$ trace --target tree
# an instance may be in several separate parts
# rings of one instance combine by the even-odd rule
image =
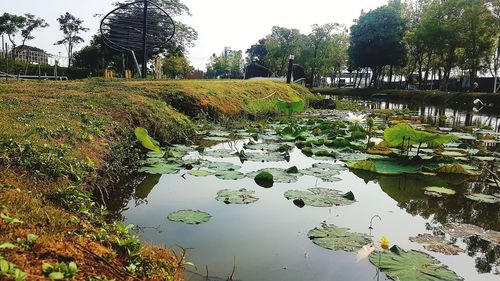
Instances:
[[[487,69],[490,56],[498,34],[498,30],[493,29],[490,27],[495,26],[495,19],[493,15],[488,9],[484,0],[470,0],[465,2],[464,12],[463,13],[461,19],[463,30],[464,68],[469,70],[469,73],[471,84],[473,84],[479,70]]]
[[[169,78],[176,79],[181,79],[186,77],[186,76],[194,71],[194,67],[190,65],[189,61],[186,57],[182,56],[169,55],[162,59],[163,61],[162,69],[164,74]]]
[[[488,8],[491,12],[493,16],[493,22],[492,29],[495,35],[493,35],[496,39],[493,45],[488,64],[491,75],[494,77],[494,84],[493,93],[497,93],[499,89],[498,84],[499,86],[498,79],[498,73],[500,66],[500,1],[496,0],[491,0],[487,2]]]
[[[268,52],[265,45],[266,43],[266,38],[265,40],[264,38],[259,40],[257,44],[252,45],[246,52],[247,56],[247,63],[251,63],[255,61],[259,62],[262,66],[268,67],[267,65],[263,65],[266,57],[268,54]]]
[[[239,78],[243,76],[242,69],[243,71],[243,64],[242,51],[234,51],[229,48],[225,48],[224,52],[222,52],[218,57],[215,53],[210,57],[210,61],[207,65],[207,72],[206,76],[209,78]]]
[[[18,54],[23,48],[27,41],[34,39],[33,32],[38,29],[47,27],[48,25],[43,18],[38,18],[31,14],[24,14],[24,16],[20,16],[7,13],[4,13],[0,18],[0,34],[6,34],[8,38],[12,45],[12,50],[11,54],[14,59],[17,58]],[[21,42],[19,47],[16,40],[16,36],[21,36]]]
[[[83,27],[83,20],[79,19],[75,17],[70,13],[66,12],[66,14],[60,16],[57,20],[60,25],[60,29],[64,35],[63,39],[56,42],[55,45],[64,45],[66,48],[68,56],[68,68],[70,68],[72,59],[73,51],[74,46],[84,41],[79,35],[81,32],[85,32],[90,29]]]
[[[393,66],[398,66],[403,65],[406,52],[403,42],[403,38],[406,24],[399,10],[392,6],[383,6],[360,16],[356,24],[351,27],[351,38],[349,50],[350,63],[357,67],[370,67],[374,75],[372,81],[375,82],[382,78],[382,71],[386,65]]]

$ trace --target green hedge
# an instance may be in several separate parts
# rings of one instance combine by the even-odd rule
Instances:
[[[8,72],[7,69],[7,62],[5,58],[0,58],[0,72],[6,72],[13,75],[32,75],[37,76],[39,73],[39,68],[42,77],[46,75],[49,76],[54,76],[54,66],[48,65],[41,65],[27,64],[26,62],[9,60],[8,63]],[[85,68],[78,68],[74,67],[69,69],[65,67],[58,67],[57,72],[58,76],[66,76],[70,79],[82,79],[84,78],[102,76],[104,71],[100,71],[96,73],[92,73],[89,69]]]

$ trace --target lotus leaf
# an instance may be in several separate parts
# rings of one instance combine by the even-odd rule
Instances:
[[[158,142],[149,136],[148,131],[144,128],[140,127],[136,127],[134,131],[136,138],[140,141],[144,148],[161,154],[161,150]]]
[[[278,162],[286,160],[284,155],[277,152],[269,152],[267,153],[246,153],[246,160],[250,161],[259,162]]]
[[[470,168],[464,165],[458,164],[451,164],[447,165],[443,165],[434,171],[438,173],[449,174],[453,174],[472,175],[477,175],[480,173],[471,170]]]
[[[347,169],[341,165],[337,164],[319,163],[314,163],[311,168],[304,169],[299,171],[303,175],[313,176],[319,178],[324,181],[327,182],[339,181],[342,179],[335,177],[340,174],[340,171]]]
[[[331,207],[334,205],[340,206],[349,205],[355,202],[354,195],[350,192],[343,194],[337,190],[326,188],[311,188],[307,190],[309,191],[291,190],[284,193],[285,198],[289,200],[302,200],[305,205],[317,207]]]
[[[321,247],[326,249],[337,250],[351,251],[352,252],[359,250],[363,246],[367,244],[371,241],[368,235],[354,232],[348,232],[349,228],[341,228],[332,224],[330,225],[323,225],[322,228],[315,228],[309,231],[307,235],[312,242]]]
[[[443,231],[456,238],[469,238],[467,237],[478,235],[478,236],[482,235],[486,231],[480,227],[474,225],[468,224],[452,223],[448,223],[443,226]]]
[[[182,222],[188,224],[198,224],[209,221],[212,216],[206,212],[189,210],[181,210],[169,214],[167,217],[170,220],[176,222]]]
[[[179,163],[175,162],[169,162],[161,161],[153,164],[149,162],[147,166],[139,168],[139,172],[143,172],[151,174],[175,174],[179,172],[182,168],[182,167]]]
[[[284,183],[289,183],[296,182],[298,179],[297,174],[289,173],[285,169],[275,168],[265,168],[267,169],[263,169],[253,172],[247,174],[247,177],[252,178],[256,178],[257,175],[262,172],[266,172],[270,173],[273,177],[273,181],[275,182]]]
[[[193,171],[189,171],[188,174],[192,176],[199,177],[203,177],[213,175],[213,173],[209,171],[203,170],[191,170]]]
[[[491,204],[500,203],[500,197],[499,197],[492,195],[484,194],[480,193],[476,193],[474,194],[466,195],[466,198],[483,203],[487,203]]]
[[[429,234],[420,234],[415,237],[410,237],[410,241],[421,244],[424,244],[424,248],[430,251],[435,252],[442,253],[448,255],[457,255],[460,253],[464,252],[464,250],[455,245],[448,243],[444,237],[445,236],[441,236]]]
[[[290,116],[294,113],[302,111],[304,109],[305,105],[304,101],[300,100],[296,101],[288,102],[279,99],[275,101],[275,103],[276,107],[281,111],[286,114]]]
[[[226,162],[216,162],[206,161],[207,160],[201,162],[201,164],[202,166],[212,170],[221,171],[225,171],[230,170],[235,171],[233,170],[238,170],[242,167],[241,166]]]
[[[347,166],[352,169],[368,171],[384,175],[395,175],[407,173],[408,174],[412,174],[421,172],[421,166],[419,165],[408,163],[401,163],[396,161],[390,160],[384,160],[365,160],[353,162],[348,163]]]
[[[407,251],[404,250],[395,245],[388,251],[374,253],[369,258],[370,262],[374,265],[380,268],[381,271],[385,272],[387,276],[394,280],[405,281],[412,281],[416,280],[425,281],[456,281],[463,280],[455,272],[451,271],[446,267],[429,255],[415,250]]]
[[[228,149],[219,149],[217,150],[205,151],[203,154],[206,156],[217,158],[227,158],[238,157],[238,153],[236,151]]]
[[[245,178],[245,175],[239,171],[231,170],[228,170],[224,171],[216,171],[215,176],[220,179],[225,180],[237,180]]]
[[[266,171],[261,171],[256,175],[254,179],[256,183],[260,186],[265,188],[269,188],[273,186],[274,182],[274,178],[272,174]]]
[[[217,194],[216,200],[228,204],[249,204],[258,201],[258,198],[251,196],[256,192],[254,191],[247,191],[245,188],[237,190],[232,190],[228,189],[220,190]]]
[[[454,190],[442,187],[432,186],[428,186],[430,187],[424,187],[425,192],[424,193],[428,195],[435,196],[439,197],[443,195],[452,195],[456,194],[456,191]]]
[[[389,146],[394,147],[398,147],[402,145],[404,140],[405,144],[409,143],[420,145],[418,144],[426,143],[431,146],[439,146],[449,142],[455,141],[458,137],[451,135],[433,134],[428,132],[416,130],[406,123],[400,123],[385,130],[384,133],[384,139]]]

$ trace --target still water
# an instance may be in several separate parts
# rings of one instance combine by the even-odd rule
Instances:
[[[295,183],[275,183],[271,189],[262,188],[249,178],[231,181],[221,180],[213,176],[203,177],[192,177],[184,171],[173,175],[151,176],[130,195],[122,199],[120,213],[124,219],[124,223],[137,225],[136,232],[143,241],[173,248],[179,247],[188,248],[188,259],[197,267],[189,267],[186,276],[186,280],[205,280],[207,270],[211,280],[227,280],[234,268],[233,280],[255,281],[260,280],[314,281],[387,280],[382,272],[377,278],[377,270],[367,259],[356,263],[356,253],[327,250],[313,244],[306,235],[309,230],[320,226],[322,222],[350,228],[354,232],[368,233],[371,218],[378,214],[382,220],[374,220],[372,235],[376,241],[383,235],[389,238],[391,245],[396,244],[406,250],[420,250],[430,254],[466,280],[475,281],[500,280],[500,276],[492,274],[500,261],[500,247],[477,239],[471,239],[457,244],[468,251],[462,254],[451,256],[426,251],[421,245],[409,241],[409,237],[422,233],[431,233],[434,226],[448,222],[472,223],[487,229],[500,231],[500,213],[497,204],[486,204],[464,199],[465,189],[483,189],[482,183],[469,183],[456,178],[449,179],[432,176],[378,176],[358,174],[345,170],[338,176],[343,180],[336,182],[323,182],[315,177],[303,176]],[[298,207],[284,197],[284,192],[288,190],[306,190],[313,187],[333,188],[344,192],[353,191],[357,202],[351,205],[328,208]],[[290,154],[290,162],[246,162],[242,165],[238,158],[214,158],[203,156],[207,160],[229,162],[241,165],[241,171],[245,173],[265,168],[287,168],[296,165],[300,170],[320,161],[307,157],[296,148]],[[256,191],[258,202],[248,205],[227,205],[214,199],[218,190],[244,188]],[[209,222],[198,225],[190,225],[168,221],[167,214],[182,209],[204,210],[213,216]],[[423,195],[423,186],[440,186],[454,188],[458,194],[445,198],[436,198]],[[213,149],[230,148],[239,151],[247,140],[216,145]],[[196,151],[186,157],[194,159],[200,157]]]

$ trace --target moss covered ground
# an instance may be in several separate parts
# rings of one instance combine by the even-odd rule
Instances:
[[[146,127],[151,135],[163,144],[184,143],[191,141],[200,119],[215,122],[222,118],[262,118],[280,113],[273,102],[278,99],[287,101],[308,100],[313,97],[308,90],[300,86],[269,82],[225,81],[127,81],[92,79],[71,82],[27,81],[0,81],[0,258],[12,263],[12,270],[2,277],[15,278],[16,268],[25,273],[25,280],[37,280],[47,278],[54,272],[61,272],[65,277],[80,280],[183,280],[184,255],[174,255],[169,249],[143,244],[129,232],[128,228],[109,219],[108,212],[95,202],[99,195],[104,196],[122,179],[135,173],[138,163],[145,153],[136,140],[133,132],[136,127]],[[77,265],[76,275],[66,268],[73,262]]]

